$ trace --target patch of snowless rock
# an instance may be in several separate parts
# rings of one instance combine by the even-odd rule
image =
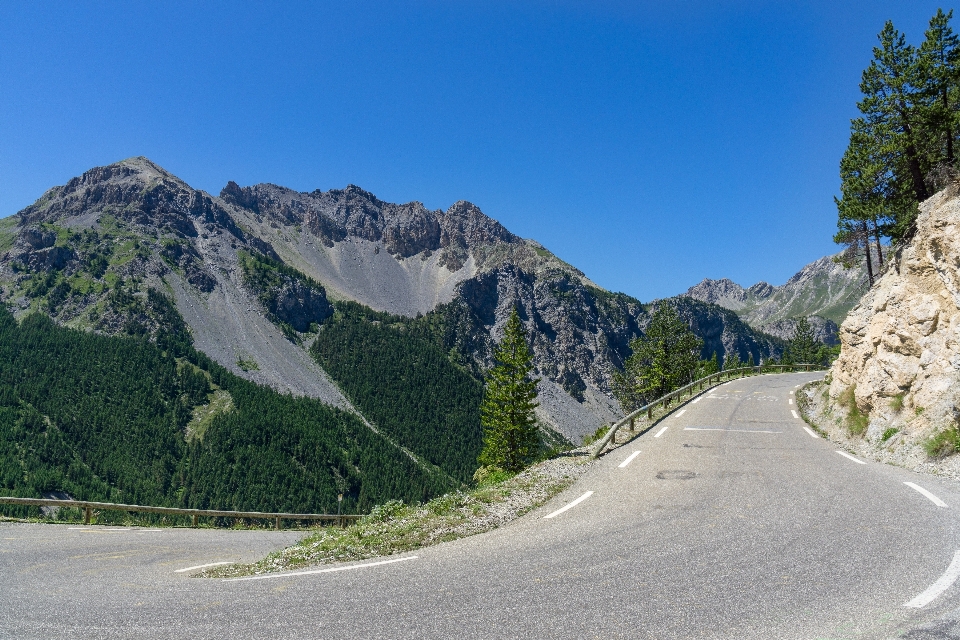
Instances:
[[[883,275],[850,313],[840,328],[841,354],[831,369],[830,398],[835,403],[853,387],[857,406],[870,416],[867,441],[879,441],[886,430],[892,427],[900,430],[904,444],[916,443],[939,430],[957,425],[960,415],[960,202],[956,187],[951,187],[921,203],[916,234]]]
[[[409,317],[430,312],[439,305],[453,300],[457,284],[476,275],[477,269],[471,254],[462,267],[453,273],[440,263],[440,252],[419,254],[404,258],[395,257],[382,248],[382,244],[359,238],[351,237],[327,247],[306,233],[298,238],[296,254],[284,255],[282,244],[277,243],[276,247],[285,261],[323,283],[329,295],[335,298],[355,300],[374,309]]]
[[[326,374],[305,350],[286,339],[277,327],[260,313],[258,303],[247,293],[228,279],[218,278],[218,286],[208,294],[201,294],[187,284],[173,272],[165,278],[172,289],[178,309],[191,330],[195,347],[232,372],[257,383],[267,385],[281,392],[317,398],[328,404],[350,411],[352,406]],[[255,362],[257,369],[246,371],[240,369],[238,360]]]
[[[586,435],[593,434],[601,425],[610,423],[621,417],[618,405],[603,393],[589,386],[584,393],[584,403],[580,403],[563,390],[560,385],[544,378],[538,385],[538,401],[540,405],[536,410],[537,417],[542,421],[574,443],[580,443]]]

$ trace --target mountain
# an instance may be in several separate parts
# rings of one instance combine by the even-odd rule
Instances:
[[[732,310],[753,327],[764,333],[786,339],[793,337],[796,317],[807,316],[819,340],[831,345],[838,344],[838,325],[858,302],[866,290],[866,275],[863,267],[846,268],[832,256],[827,256],[805,266],[783,285],[774,286],[762,281],[746,288],[726,278],[718,280],[705,279],[688,290],[684,295]]]
[[[451,479],[463,479],[479,435],[478,417],[468,410],[510,311],[516,306],[530,333],[536,369],[541,379],[539,416],[545,427],[576,441],[621,413],[610,392],[611,376],[629,354],[629,342],[649,323],[649,306],[624,294],[607,292],[535,241],[519,238],[472,204],[461,200],[445,210],[429,210],[420,203],[391,204],[356,186],[327,191],[299,192],[267,183],[244,187],[230,181],[217,197],[195,189],[146,158],[134,158],[90,171],[46,192],[36,203],[0,223],[0,283],[3,299],[18,319],[39,310],[63,326],[106,335],[138,337],[154,342],[182,318],[192,348],[232,375],[299,397],[306,396],[355,416],[427,468],[435,468]],[[716,305],[677,298],[669,300],[705,340],[704,357],[734,351],[757,360],[779,352],[783,344],[752,329],[732,313]],[[444,418],[426,407],[440,399],[457,406],[455,426],[441,427]],[[417,379],[418,399],[396,382]],[[410,354],[420,354],[429,365],[415,366]],[[451,457],[446,450],[459,445],[462,453]],[[419,375],[424,366],[434,372],[427,379]]]

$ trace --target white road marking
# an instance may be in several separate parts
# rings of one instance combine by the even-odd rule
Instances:
[[[218,562],[204,564],[185,568],[181,569],[175,570],[175,573],[182,573],[204,568],[229,564],[232,562],[229,561],[224,561]]]
[[[674,417],[679,417],[683,415],[684,414],[686,410],[684,409],[676,413]]]
[[[620,464],[619,463],[618,468],[624,468],[630,464],[642,451],[638,450],[634,452]]]
[[[911,482],[905,482],[904,484],[920,493],[927,498],[937,506],[945,509],[948,505],[939,498],[927,490]]]
[[[757,433],[768,433],[772,434],[781,433],[780,431],[756,430],[735,429],[719,428],[708,428],[704,427],[700,428],[694,427],[687,427],[683,430],[706,431],[717,431],[734,432]]]
[[[791,394],[789,395],[793,395],[794,393],[794,392],[792,389],[789,393]]]
[[[668,426],[664,426],[664,427],[660,429],[654,437],[659,438],[665,432],[668,430]]]
[[[808,427],[804,426],[803,428],[811,437],[819,439],[819,435],[818,435]]]
[[[845,452],[841,451],[835,451],[839,454],[857,463],[862,464],[866,464],[865,462]]]
[[[701,400],[703,396],[699,396],[693,400],[692,403],[693,405]]]
[[[799,417],[795,410],[791,410],[791,413],[794,419],[799,419]]]
[[[945,573],[933,584],[920,594],[910,601],[904,604],[905,607],[918,608],[924,607],[948,589],[960,576],[960,551],[957,551]]]
[[[160,529],[145,529],[123,528],[112,528],[90,527],[68,527],[68,530],[82,531],[87,532],[130,532],[135,533],[158,532],[163,531]]]
[[[336,572],[390,564],[416,559],[419,556],[407,556],[405,557],[368,563],[343,567],[337,567],[325,569],[276,574],[225,579],[222,581],[243,581],[271,579]]]
[[[575,500],[561,508],[543,517],[547,519],[553,518],[558,515],[572,508],[578,504],[589,498],[594,492],[592,491],[587,491],[587,492]]]
[[[788,404],[792,405],[793,403],[793,399],[791,398],[789,399],[788,400]]]

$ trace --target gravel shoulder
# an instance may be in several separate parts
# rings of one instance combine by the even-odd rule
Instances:
[[[326,527],[317,530],[294,545],[273,553],[253,564],[235,564],[206,571],[196,576],[218,578],[257,575],[321,565],[393,555],[489,531],[505,525],[540,506],[572,484],[593,466],[585,447],[532,466],[512,478],[466,491],[459,491],[443,495],[425,504],[408,505],[395,501],[378,506],[372,513],[346,528]]]
[[[928,456],[921,441],[911,440],[904,434],[898,432],[886,440],[868,437],[869,431],[863,436],[852,436],[846,425],[846,411],[832,402],[829,396],[829,383],[818,381],[806,385],[796,391],[797,405],[804,420],[825,437],[850,452],[864,458],[900,467],[911,471],[960,481],[960,455],[954,455],[939,459],[933,459]]]

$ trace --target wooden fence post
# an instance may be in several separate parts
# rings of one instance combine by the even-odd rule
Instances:
[[[92,511],[91,507],[85,507],[84,519],[84,523],[85,525],[89,525],[91,520],[92,512]]]

